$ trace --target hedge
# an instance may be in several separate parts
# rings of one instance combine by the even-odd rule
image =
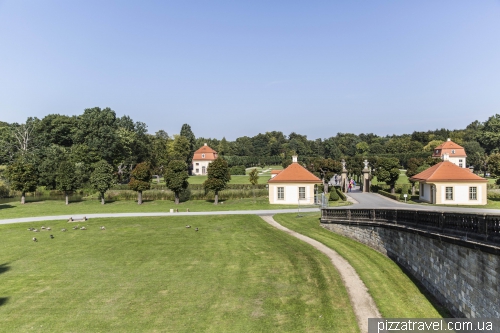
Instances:
[[[228,184],[226,188],[228,190],[239,190],[260,189],[258,190],[266,189],[266,184],[259,184],[255,185],[247,184]],[[151,190],[169,190],[165,184],[151,184]],[[118,184],[113,186],[110,190],[129,190],[128,184]],[[203,184],[189,184],[188,189],[193,190],[204,190]]]
[[[399,201],[400,195],[398,194],[392,194],[392,193],[381,190],[379,190],[378,193],[384,196],[394,200]]]
[[[346,195],[341,191],[340,186],[334,186],[334,188],[340,198],[344,201],[348,200],[347,199]]]

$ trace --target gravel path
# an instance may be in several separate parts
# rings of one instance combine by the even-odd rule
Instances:
[[[338,253],[319,242],[315,240],[284,227],[275,221],[271,215],[260,216],[265,221],[271,225],[303,241],[308,243],[329,257],[332,263],[338,270],[345,285],[359,325],[361,332],[366,333],[368,332],[368,318],[381,318],[381,315],[378,310],[375,303],[369,294],[366,287],[357,274],[352,266],[342,257]]]

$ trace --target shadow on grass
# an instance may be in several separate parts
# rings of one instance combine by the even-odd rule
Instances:
[[[8,204],[0,204],[0,210],[3,209],[14,208],[16,207]]]
[[[0,267],[0,274],[7,272],[9,269],[10,271],[10,266],[9,268],[8,263],[3,263],[5,264],[1,264]]]
[[[443,318],[453,318],[452,314],[447,310],[437,298],[426,289],[424,285],[411,274],[409,270],[397,262],[396,258],[390,258],[393,262],[397,264],[405,274],[406,274],[419,290],[427,299],[434,307]]]
[[[9,298],[10,297],[0,297],[0,306],[5,305],[7,302]]]

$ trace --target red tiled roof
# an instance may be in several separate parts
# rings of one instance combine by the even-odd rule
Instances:
[[[208,146],[206,145],[203,146],[194,152],[193,160],[215,160],[217,157],[217,152]],[[205,156],[203,159],[202,154],[205,154]]]
[[[412,181],[438,182],[451,181],[462,181],[483,182],[487,182],[487,180],[472,173],[469,169],[460,167],[451,162],[447,161],[443,161],[431,167],[412,177],[411,178]]]
[[[452,141],[446,141],[440,145],[435,148],[432,156],[435,157],[441,157],[444,153],[449,154],[450,157],[466,157],[466,153],[464,148],[461,146],[457,144]],[[453,155],[452,151],[456,151]]]
[[[291,163],[287,168],[283,170],[274,177],[269,180],[268,183],[291,183],[295,182],[318,183],[322,183],[321,180],[298,163]]]
[[[278,174],[284,170],[271,170],[271,174]]]

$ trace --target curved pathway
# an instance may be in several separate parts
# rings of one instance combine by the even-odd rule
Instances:
[[[264,215],[260,217],[271,225],[311,245],[329,257],[332,263],[338,270],[345,285],[361,332],[368,332],[368,318],[381,318],[381,315],[377,308],[375,303],[369,294],[367,288],[357,274],[353,267],[342,257],[335,251],[323,244],[315,240],[284,227],[275,221],[271,215]]]

